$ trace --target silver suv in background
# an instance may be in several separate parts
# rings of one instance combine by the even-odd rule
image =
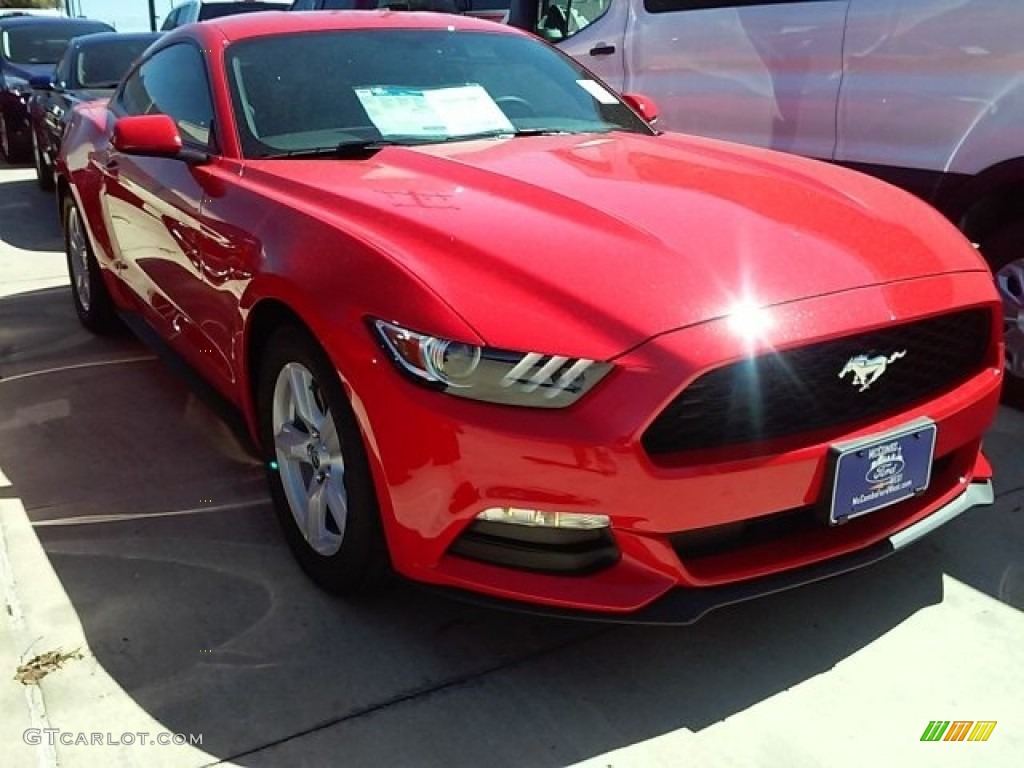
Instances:
[[[174,7],[165,18],[161,26],[161,30],[166,31],[186,24],[235,14],[264,11],[283,10],[288,10],[289,2],[265,2],[261,0],[190,0]]]

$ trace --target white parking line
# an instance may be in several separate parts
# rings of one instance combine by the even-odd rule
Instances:
[[[30,378],[68,371],[114,365],[158,360],[156,356],[151,355],[113,360],[82,363],[28,372],[7,377],[0,378],[0,384],[9,383]]]
[[[89,647],[88,638],[74,606],[31,526],[21,499],[0,499],[0,599],[7,601],[7,617],[0,615],[0,632],[10,625],[12,638],[18,643],[20,664],[39,649],[77,649],[83,657],[37,684],[24,687],[32,728],[60,728],[63,734],[90,734],[102,730],[154,734],[166,732],[166,727],[132,698],[101,664]],[[155,768],[207,765],[233,765],[192,745],[160,745],[155,742],[105,744],[102,750],[87,746],[96,756],[84,762],[80,759],[84,753],[79,747],[41,737],[36,762],[37,768],[59,768],[65,755],[68,764],[109,765],[146,765]]]
[[[28,658],[34,643],[30,638],[8,553],[9,545],[4,519],[13,517],[14,509],[4,509],[8,514],[0,515],[0,582],[12,633],[20,652],[19,663],[24,663]],[[41,690],[37,685],[24,685],[23,690],[32,728],[43,730],[50,727]],[[59,764],[54,746],[42,739],[37,746],[37,765],[41,768],[56,768]]]
[[[270,503],[270,498],[261,498],[253,500],[234,502],[213,506],[206,506],[187,509],[161,512],[145,513],[106,514],[102,515],[71,517],[36,521],[32,522],[33,527],[52,527],[126,522],[158,518],[186,516],[216,512],[256,506],[264,506]]]

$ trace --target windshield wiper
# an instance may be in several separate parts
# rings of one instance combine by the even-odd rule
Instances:
[[[268,153],[261,156],[261,159],[306,158],[325,157],[344,158],[366,154],[370,154],[385,148],[395,146],[412,146],[444,142],[447,137],[410,137],[380,138],[356,141],[348,141],[328,146],[305,148]]]
[[[472,134],[468,134],[451,137],[449,141],[455,141],[474,140],[488,138],[522,137],[543,136],[566,135],[584,132],[557,128],[515,128],[510,130],[500,129]]]
[[[260,159],[309,158],[325,157],[330,158],[348,158],[371,154],[387,147],[404,146],[418,146],[493,138],[536,136],[567,135],[578,132],[569,130],[550,128],[522,128],[509,130],[500,129],[472,134],[464,134],[449,136],[419,136],[385,137],[356,141],[348,141],[335,145],[280,151],[262,155]]]

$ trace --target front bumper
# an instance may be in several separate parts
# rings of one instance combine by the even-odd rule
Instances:
[[[713,321],[663,335],[617,359],[615,370],[580,402],[565,410],[542,412],[477,403],[427,391],[402,378],[367,335],[364,350],[346,345],[352,356],[336,362],[346,376],[368,447],[393,564],[400,575],[420,583],[554,612],[632,621],[647,615],[671,615],[673,621],[691,621],[711,608],[842,572],[880,558],[955,510],[982,503],[975,486],[986,486],[992,472],[981,453],[981,437],[996,415],[1002,370],[996,311],[992,311],[993,340],[984,365],[954,387],[872,422],[747,445],[658,456],[649,455],[641,442],[645,429],[686,384],[707,370],[743,357],[745,350],[726,321]],[[782,349],[964,307],[996,307],[990,275],[979,272],[935,277],[821,297],[772,309],[774,328],[766,346]],[[932,482],[925,493],[836,527],[822,524],[814,514],[827,482],[830,445],[895,429],[924,417],[937,424]],[[483,509],[507,507],[610,516],[617,560],[602,557],[602,542],[593,542],[579,571],[534,567],[538,560],[495,562],[459,546]]]
[[[880,561],[927,535],[975,506],[991,505],[995,498],[991,480],[970,482],[964,492],[929,516],[881,541],[860,550],[806,567],[748,581],[705,588],[676,587],[646,606],[631,613],[625,614],[567,609],[535,603],[489,598],[478,593],[452,588],[420,586],[441,595],[485,606],[544,616],[597,622],[658,625],[685,625],[694,623],[712,610],[785,591],[853,571]]]

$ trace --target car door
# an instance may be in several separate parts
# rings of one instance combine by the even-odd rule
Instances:
[[[630,11],[630,0],[540,0],[535,31],[543,38],[555,44],[614,88],[623,91],[625,84],[624,51],[624,38]]]
[[[204,278],[200,254],[202,236],[201,209],[208,181],[205,169],[176,158],[146,157],[122,153],[109,146],[91,159],[102,175],[104,212],[122,279],[131,288],[146,319],[184,356],[202,367],[218,369],[218,363],[202,352],[209,347],[197,315],[201,314]],[[182,42],[158,50],[132,72],[114,97],[112,108],[115,116],[164,113],[174,118],[186,147],[208,153],[216,153],[216,143],[212,135],[213,111],[209,81],[202,53],[192,42]]]
[[[626,29],[625,88],[654,96],[660,108],[661,127],[831,160],[836,142],[836,110],[842,75],[843,33],[848,0],[632,0],[634,10]]]
[[[1021,125],[1024,120],[1024,86],[1020,75],[1024,68],[1024,4],[999,0],[899,0],[852,0],[845,49],[845,72],[839,108],[839,136],[836,161],[857,165],[930,199],[943,177],[969,176],[1021,154]]]

